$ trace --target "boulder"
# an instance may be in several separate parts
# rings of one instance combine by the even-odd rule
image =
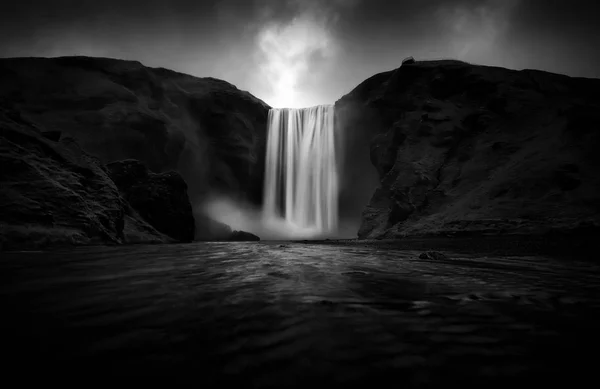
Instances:
[[[227,241],[232,234],[232,230],[230,226],[224,223],[215,220],[207,216],[201,216],[201,219],[196,221],[196,228],[201,228],[201,232],[196,232],[196,236],[201,237],[202,240],[209,241]]]
[[[259,237],[251,233],[243,231],[240,231],[234,230],[229,238],[229,241],[260,241]]]
[[[411,56],[409,56],[402,61],[402,65],[405,65],[414,64],[415,62],[414,58]]]
[[[179,173],[174,172],[156,173],[149,171],[147,167],[137,160],[126,160],[109,163],[107,167],[108,173],[125,199],[138,214],[148,223],[164,234],[180,242],[189,242],[193,240],[195,227],[191,204],[187,194],[187,185]]]

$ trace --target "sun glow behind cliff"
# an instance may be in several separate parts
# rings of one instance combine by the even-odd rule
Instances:
[[[256,37],[260,79],[262,84],[261,88],[265,88],[265,101],[272,106],[278,108],[296,108],[309,106],[315,104],[315,98],[307,84],[313,72],[328,63],[336,55],[337,47],[328,30],[326,20],[327,13],[321,10],[312,12],[304,11],[287,23],[270,22],[265,24]]]
[[[268,119],[268,132],[263,209],[263,224],[284,227],[291,237],[320,237],[336,234],[338,218],[338,173],[336,164],[334,130],[334,105],[323,105],[314,107],[301,109],[270,109]]]

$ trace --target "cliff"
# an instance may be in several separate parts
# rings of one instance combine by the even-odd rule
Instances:
[[[429,61],[406,64],[395,70],[376,75],[362,83],[336,103],[336,131],[371,141],[360,151],[369,155],[379,183],[362,215],[358,238],[400,238],[405,236],[496,234],[540,234],[555,231],[596,231],[600,222],[600,176],[596,173],[599,165],[600,80],[575,78],[533,70],[515,71],[501,68],[472,65],[457,61]],[[361,145],[356,143],[345,147],[356,151]]]
[[[16,242],[35,230],[41,239],[73,240],[79,242],[133,242],[231,238],[231,229],[206,217],[201,211],[203,201],[216,193],[261,204],[268,105],[225,81],[208,78],[198,78],[164,69],[148,68],[137,62],[100,58],[65,57],[0,59],[0,93],[2,157],[0,220],[4,242]],[[360,217],[359,238],[394,238],[429,235],[534,234],[556,231],[586,232],[598,229],[600,188],[598,146],[599,80],[574,78],[532,70],[519,71],[466,64],[455,60],[406,63],[400,68],[371,77],[337,102],[335,124],[343,152],[339,154],[342,172],[340,210],[344,226]],[[74,192],[79,210],[67,209]],[[368,203],[361,216],[354,213]]]
[[[214,232],[223,229],[200,212],[203,200],[213,192],[224,193],[233,198],[242,198],[257,204],[261,202],[268,108],[264,102],[226,82],[211,78],[199,78],[160,68],[148,68],[138,62],[101,58],[77,57],[55,58],[22,58],[0,59],[0,106],[15,112],[27,122],[48,132],[57,131],[76,140],[85,151],[98,158],[102,164],[129,159],[138,160],[155,173],[178,171],[187,184],[188,192],[195,214],[197,239],[211,238]]]
[[[0,249],[32,249],[65,245],[140,243],[163,243],[175,241],[178,237],[172,238],[160,232],[147,221],[125,200],[99,160],[83,151],[73,138],[60,136],[60,132],[49,132],[21,118],[18,112],[0,108]],[[161,227],[160,223],[153,223]]]

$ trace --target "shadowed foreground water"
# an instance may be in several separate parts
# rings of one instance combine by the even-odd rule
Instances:
[[[1,337],[4,373],[19,371],[59,375],[86,374],[88,378],[124,374],[146,377],[168,374],[178,378],[193,377],[194,384],[233,383],[240,387],[306,387],[314,384],[349,386],[394,387],[471,386],[500,387],[528,382],[582,381],[595,374],[600,312],[600,266],[588,263],[563,262],[543,257],[492,258],[446,252],[450,259],[442,261],[418,259],[418,251],[294,243],[247,242],[174,245],[82,248],[49,252],[3,253],[0,262],[0,294],[3,310]]]

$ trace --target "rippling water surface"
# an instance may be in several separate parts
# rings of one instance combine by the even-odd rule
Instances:
[[[194,377],[197,384],[233,383],[240,387],[304,387],[317,384],[344,387],[369,385],[373,387],[501,386],[529,381],[576,380],[591,372],[592,360],[585,354],[595,352],[600,321],[600,267],[593,264],[566,262],[540,257],[501,258],[447,253],[449,260],[439,261],[418,259],[419,252],[366,247],[270,242],[176,244],[172,245],[80,248],[53,252],[3,253],[0,262],[0,297],[3,305],[2,342],[4,355],[11,355],[4,371],[75,371],[88,374],[126,374],[144,377],[166,374],[179,378]]]

